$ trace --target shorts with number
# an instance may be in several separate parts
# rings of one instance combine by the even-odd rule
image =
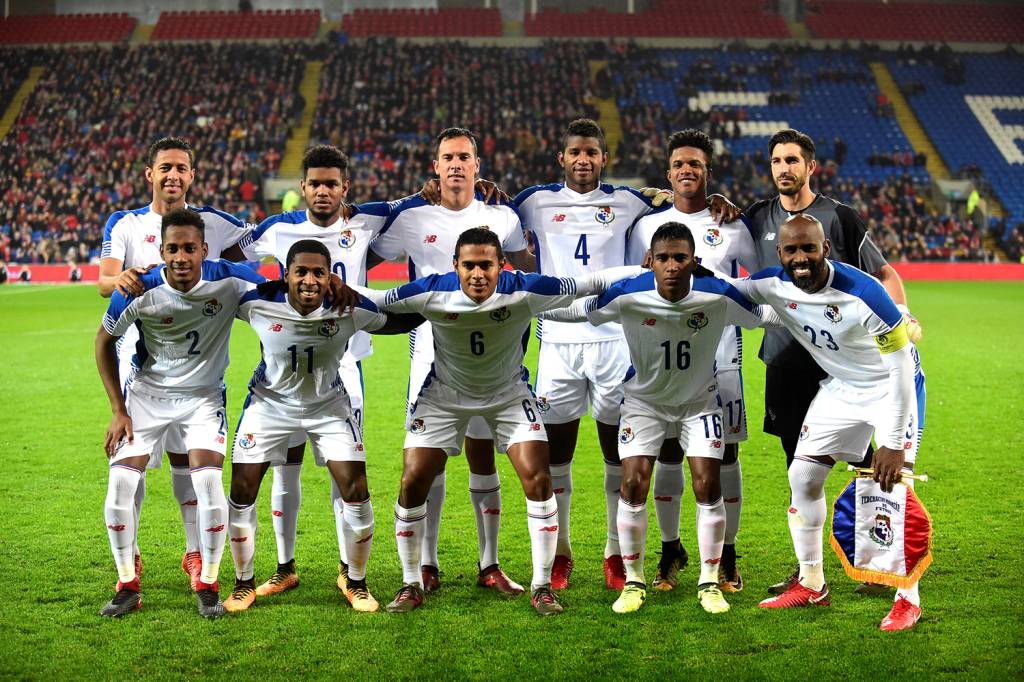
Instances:
[[[594,420],[607,424],[616,424],[619,419],[619,407],[623,398],[622,382],[630,366],[628,350],[624,339],[583,343],[542,343],[539,352],[536,382],[537,394],[546,422],[553,424],[560,424],[578,419],[586,414],[589,404]]]
[[[743,391],[743,383],[742,372],[737,369],[719,370],[716,376],[721,404],[724,433],[724,443],[729,444],[739,443],[748,440],[746,418],[746,409]]]
[[[672,438],[677,439],[686,456],[709,458],[721,460],[724,454],[721,411],[718,405],[717,392],[712,390],[705,401],[673,406],[653,405],[627,395],[621,407],[618,437],[618,452],[620,459],[639,456],[657,457],[665,440]]]
[[[407,412],[406,427],[408,431],[411,415],[411,407],[417,400],[432,369],[433,357],[431,352],[429,360],[425,361],[426,353],[414,354],[410,368],[410,377],[407,401]],[[471,438],[483,440],[494,440],[493,432],[484,419],[476,415],[469,422],[465,435]]]
[[[889,425],[892,402],[888,395],[888,384],[884,383],[874,389],[865,390],[853,387],[834,378],[823,381],[817,395],[809,408],[799,435],[795,456],[830,456],[835,459],[854,463],[862,461],[866,449],[877,429]],[[906,462],[910,464],[915,461],[919,439],[918,426],[919,417],[916,396],[901,440]]]
[[[404,448],[441,448],[449,456],[459,455],[471,418],[480,417],[492,433],[496,434],[495,445],[499,452],[507,452],[510,446],[527,441],[547,441],[547,434],[534,396],[527,383],[517,383],[499,394],[480,398],[468,397],[432,378],[421,391],[408,419]]]
[[[345,395],[314,406],[299,407],[287,405],[250,394],[246,401],[237,429],[232,449],[232,462],[239,464],[270,463],[277,466],[286,462],[288,446],[297,434],[310,441],[317,464],[324,467],[328,461],[352,461],[365,462],[366,456],[360,430]]]
[[[351,407],[352,417],[360,431],[363,426],[363,380],[361,362],[354,360],[348,352],[343,357],[339,369],[339,376],[347,393]],[[305,440],[300,432],[296,432],[289,438],[288,447],[290,448],[305,444]],[[325,466],[325,462],[317,457],[316,464],[319,466]]]
[[[193,450],[209,450],[223,455],[226,451],[227,417],[224,392],[220,389],[214,389],[205,393],[187,396],[161,397],[152,395],[133,385],[128,388],[126,404],[132,423],[134,442],[130,443],[125,439],[120,443],[111,463],[131,457],[149,455],[148,468],[159,468],[162,463],[164,449],[184,453]],[[177,449],[171,450],[171,444]]]

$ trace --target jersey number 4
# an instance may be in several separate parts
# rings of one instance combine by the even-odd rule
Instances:
[[[581,234],[576,247],[574,255],[575,259],[581,260],[583,265],[586,266],[591,256],[589,254],[587,248],[587,234]]]

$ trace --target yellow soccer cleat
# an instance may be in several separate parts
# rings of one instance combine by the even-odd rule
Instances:
[[[721,590],[717,584],[712,583],[698,587],[698,600],[704,610],[709,613],[715,614],[724,613],[730,610],[730,606],[725,599]]]
[[[646,599],[646,588],[644,584],[633,582],[627,582],[619,597],[613,604],[612,609],[615,613],[624,614],[638,611]]]
[[[344,594],[354,611],[368,613],[376,612],[379,608],[379,604],[375,598],[369,592],[365,580],[358,580],[350,579],[347,583],[347,588]]]
[[[337,580],[337,588],[344,593],[348,590],[348,567],[346,563],[342,561],[339,561],[339,572]]]
[[[228,612],[240,612],[249,609],[254,603],[256,596],[256,590],[253,578],[248,580],[237,580],[230,596],[223,603],[224,609]]]
[[[269,596],[276,595],[297,587],[299,583],[299,578],[295,569],[294,560],[286,564],[279,564],[277,569],[268,580],[256,588],[256,596]]]

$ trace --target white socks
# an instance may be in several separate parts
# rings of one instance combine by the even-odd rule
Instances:
[[[199,536],[196,523],[197,500],[191,477],[189,466],[178,467],[171,465],[171,481],[173,494],[178,503],[185,534],[186,552],[199,551]]]
[[[348,558],[348,576],[354,580],[365,580],[365,569],[371,552],[374,524],[374,515],[371,501],[368,497],[365,501],[344,503],[342,517],[336,516],[336,524],[339,528],[339,533],[344,532],[345,554]],[[344,530],[340,529],[344,523]]]
[[[336,530],[339,549],[340,560],[347,565],[348,563],[346,548],[346,524],[344,514],[344,510],[345,504],[336,482],[332,475],[330,478],[330,495],[332,507],[336,522]]]
[[[140,555],[138,544],[138,536],[139,522],[142,508],[146,493],[146,472],[142,470],[136,490],[134,498],[135,514],[135,536],[133,540],[133,551],[136,556]]]
[[[301,463],[285,464],[273,467],[273,478],[271,499],[272,519],[277,544],[278,564],[284,564],[295,559],[295,551],[298,513],[301,503]]]
[[[423,535],[420,564],[439,567],[438,554],[438,547],[439,531],[442,511],[446,493],[446,473],[443,471],[435,477],[431,486],[426,504],[426,523]]]
[[[403,577],[403,584],[414,584],[423,587],[421,578],[420,565],[423,537],[427,508],[426,504],[410,509],[403,508],[396,502],[394,510],[395,522],[396,545],[402,567]]]
[[[645,584],[644,569],[645,546],[648,527],[648,516],[646,502],[635,504],[629,503],[620,497],[618,502],[617,519],[618,535],[627,582],[635,582]]]
[[[680,539],[680,518],[681,500],[685,486],[685,476],[682,463],[663,463],[659,461],[655,465],[653,488],[656,516],[662,542],[672,542]]]
[[[479,555],[479,568],[483,569],[498,563],[498,543],[500,528],[502,507],[499,475],[495,473],[488,475],[480,475],[469,472],[469,491],[476,518]]]
[[[698,585],[710,583],[718,584],[718,576],[726,525],[726,511],[721,496],[716,501],[709,503],[696,502],[696,518],[698,545],[701,562],[701,567]]]
[[[136,493],[143,474],[133,468],[115,464],[109,467],[108,490],[104,506],[104,513],[108,536],[120,583],[128,583],[136,579],[134,560],[136,529]]]
[[[202,562],[201,582],[207,584],[216,583],[225,543],[226,527],[228,520],[227,502],[223,488],[221,467],[210,467],[193,468],[191,476],[198,502],[197,509],[197,521],[199,533]]]
[[[726,516],[725,537],[724,544],[735,545],[737,533],[739,529],[742,504],[742,471],[739,459],[732,464],[722,465],[720,469],[720,478],[722,495],[725,506]]]
[[[228,500],[229,512],[229,530],[230,548],[235,569],[236,580],[251,580],[254,576],[254,566],[255,538],[258,527],[258,522],[255,503],[247,506],[238,505],[232,500]]]
[[[550,472],[552,489],[558,508],[558,523],[559,527],[556,548],[556,555],[572,556],[570,537],[570,513],[572,493],[573,489],[571,472],[572,462],[550,466]]]
[[[604,488],[606,500],[606,512],[607,538],[604,553],[605,558],[621,554],[617,525],[618,509],[618,502],[620,498],[620,490],[622,479],[622,464],[610,464],[606,461],[604,465]]]
[[[545,501],[526,500],[533,567],[533,575],[531,585],[532,589],[542,586],[549,586],[551,581],[551,572],[554,560],[558,529],[558,509],[554,494]]]
[[[791,504],[788,515],[789,525],[796,555],[800,565],[800,581],[805,587],[820,591],[825,583],[822,565],[823,557],[823,527],[826,515],[826,502],[824,492],[824,484],[831,470],[831,465],[823,464],[803,459],[795,458],[788,472],[791,490]]]

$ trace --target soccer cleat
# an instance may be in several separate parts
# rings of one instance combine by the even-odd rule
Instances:
[[[138,578],[126,584],[118,581],[116,588],[116,593],[112,600],[103,607],[100,612],[100,616],[111,617],[120,617],[133,611],[141,609],[142,605],[142,600],[140,592]]]
[[[252,606],[256,597],[256,589],[254,580],[250,578],[247,580],[237,580],[231,594],[228,599],[224,601],[224,607],[227,612],[240,612],[246,610]]]
[[[421,565],[421,579],[423,587],[423,592],[427,594],[437,591],[440,587],[439,571],[438,567],[430,565]]]
[[[198,613],[205,618],[214,619],[224,616],[225,608],[219,599],[217,583],[207,584],[200,581],[196,592]]]
[[[686,567],[688,563],[688,553],[678,540],[673,543],[663,543],[663,548],[656,575],[653,585],[654,589],[661,591],[671,591],[678,583],[678,572]]]
[[[744,584],[740,573],[736,565],[735,545],[723,545],[723,552],[719,570],[718,582],[721,590],[728,593],[736,593],[742,591]]]
[[[642,583],[632,582],[627,582],[619,596],[612,606],[613,612],[621,614],[637,612],[646,600],[646,587]]]
[[[143,563],[140,554],[136,554],[134,558],[135,569],[137,578],[141,578],[143,570]]]
[[[569,578],[572,572],[574,564],[571,557],[564,555],[556,555],[553,564],[551,576],[551,588],[554,590],[560,590],[569,588]]]
[[[411,584],[405,584],[398,592],[393,600],[386,606],[386,610],[391,613],[407,613],[419,607],[423,604],[425,598],[423,590],[417,585]]]
[[[798,584],[799,578],[799,567],[797,567],[791,575],[786,580],[772,585],[768,589],[769,594],[778,595],[784,594],[794,586]]]
[[[820,591],[811,590],[798,582],[780,595],[768,598],[760,602],[759,608],[789,608],[809,606],[828,606],[830,602],[830,593],[826,583]]]
[[[905,630],[912,628],[920,618],[921,612],[921,608],[915,605],[906,598],[901,596],[896,600],[887,616],[883,619],[880,625],[880,630],[893,632]]]
[[[354,611],[368,613],[375,612],[379,609],[379,604],[375,598],[369,593],[365,579],[361,580],[352,579],[347,581],[347,588],[344,594]]]
[[[707,612],[713,614],[723,613],[730,610],[730,606],[726,600],[719,586],[713,582],[698,586],[698,600],[703,609]]]
[[[625,586],[625,569],[621,555],[613,555],[605,558],[603,567],[606,586],[607,589],[619,591],[623,590]]]
[[[267,596],[276,595],[297,587],[299,583],[299,578],[295,569],[294,559],[285,564],[279,564],[277,569],[268,580],[256,588],[256,596]]]
[[[867,582],[863,582],[855,586],[854,593],[866,596],[880,596],[888,594],[892,589],[890,586],[876,583]]]
[[[538,614],[544,616],[557,615],[563,613],[564,609],[558,601],[555,595],[549,586],[544,585],[533,590],[531,598],[531,604]]]
[[[192,591],[197,591],[202,569],[202,561],[200,551],[191,551],[185,553],[182,558],[181,566],[183,570],[189,577]]]
[[[479,587],[492,589],[501,594],[514,595],[522,594],[525,590],[522,586],[510,579],[500,568],[496,563],[486,569],[480,571],[478,575],[478,579],[477,583]]]
[[[348,588],[348,567],[346,563],[342,561],[339,561],[339,572],[337,580],[338,589],[345,593]]]

